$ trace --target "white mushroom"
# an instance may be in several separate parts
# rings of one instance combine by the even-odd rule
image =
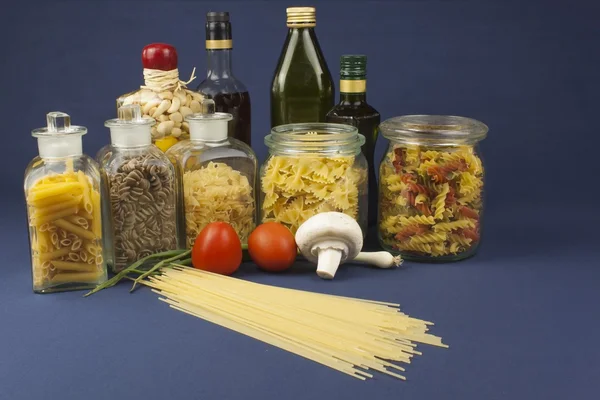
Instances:
[[[402,261],[400,257],[395,257],[386,252],[362,253],[363,239],[361,228],[353,218],[345,214],[337,212],[324,212],[311,217],[300,226],[295,236],[296,242],[301,252],[309,261],[317,263],[317,274],[323,279],[332,279],[341,263],[348,261],[364,262],[382,268],[387,268],[400,265]]]

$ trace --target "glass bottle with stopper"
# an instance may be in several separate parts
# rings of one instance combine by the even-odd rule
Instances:
[[[123,105],[134,104],[139,104],[143,115],[156,119],[156,125],[151,129],[152,140],[161,150],[165,151],[180,140],[186,140],[189,136],[189,128],[184,119],[187,115],[201,111],[201,105],[203,96],[199,93],[187,89],[186,85],[195,79],[194,70],[190,79],[186,82],[181,81],[179,77],[177,52],[174,46],[162,43],[155,43],[145,46],[142,52],[142,59],[144,79],[144,84],[137,90],[124,94],[117,99],[117,109]]]
[[[270,99],[271,103],[271,127],[292,123],[325,122],[326,113],[334,106],[334,84],[315,33],[316,19],[315,7],[292,7],[287,9],[287,25],[289,29],[272,82]]]
[[[367,103],[366,94],[366,69],[367,57],[363,55],[343,55],[340,61],[340,102],[327,113],[327,122],[346,124],[356,126],[358,130],[365,138],[365,143],[362,150],[368,162],[369,172],[368,179],[369,197],[368,218],[369,226],[374,226],[377,221],[377,198],[378,190],[374,162],[374,154],[380,120],[380,113]]]
[[[244,84],[234,76],[232,68],[232,29],[228,12],[209,12],[206,16],[206,36],[207,66],[207,77],[199,85],[196,90],[206,97],[214,100],[216,111],[232,114],[232,118],[229,122],[229,136],[242,141],[251,146],[251,106],[249,93]]]
[[[111,144],[101,152],[99,160],[105,191],[104,207],[109,225],[107,237],[111,254],[110,261],[113,272],[118,272],[134,262],[151,254],[178,249],[176,202],[176,183],[174,167],[164,153],[152,144],[151,129],[156,120],[142,114],[139,104],[122,105],[118,110],[118,118],[106,121],[104,125],[110,129]]]
[[[248,236],[256,225],[256,208],[255,193],[257,174],[257,159],[251,148],[242,141],[228,136],[228,123],[232,118],[231,114],[214,112],[214,103],[210,98],[203,101],[203,112],[189,115],[186,119],[190,127],[190,139],[181,142],[169,149],[166,154],[175,167],[179,188],[179,220],[181,243],[185,243],[187,248],[191,248],[198,234],[208,223],[219,221],[230,223],[236,231],[242,243],[246,243]]]
[[[89,289],[105,281],[107,277],[102,230],[102,216],[100,191],[101,183],[99,170],[95,161],[82,152],[82,136],[87,133],[87,127],[70,125],[70,116],[62,112],[49,112],[47,116],[47,126],[33,130],[32,134],[38,141],[39,156],[35,157],[28,166],[25,172],[24,188],[27,207],[33,284],[33,291],[37,293],[46,293],[70,290]]]

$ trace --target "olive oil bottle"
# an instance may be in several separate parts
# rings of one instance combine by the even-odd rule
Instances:
[[[376,180],[374,161],[374,153],[380,121],[380,113],[367,103],[366,96],[366,66],[367,58],[363,55],[342,55],[340,63],[340,102],[328,112],[326,118],[327,122],[347,124],[357,127],[360,134],[364,135],[366,140],[362,150],[368,162],[369,173],[368,178],[369,203],[368,210],[368,220],[370,226],[375,225],[377,218],[377,196],[378,192]]]
[[[316,20],[315,7],[292,7],[287,9],[287,25],[289,29],[278,63],[271,86],[271,126],[293,123],[310,122],[325,122],[326,113],[330,110],[334,103],[334,83],[321,50],[315,32]]]

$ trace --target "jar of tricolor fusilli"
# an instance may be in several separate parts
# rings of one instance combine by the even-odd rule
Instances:
[[[269,156],[261,168],[261,198],[262,222],[274,221],[284,224],[294,233],[302,223],[312,216],[320,212],[335,211],[342,212],[355,218],[366,235],[367,217],[367,162],[360,150],[365,141],[364,136],[359,134],[356,127],[346,125],[329,123],[300,123],[275,126],[264,140],[269,149]]]
[[[456,261],[474,255],[480,242],[481,222],[483,207],[484,170],[477,144],[487,136],[488,128],[484,123],[464,117],[425,115],[412,115],[389,119],[380,125],[381,134],[391,142],[380,165],[379,194],[379,218],[378,225],[379,241],[385,250],[402,254],[405,258],[419,261]]]

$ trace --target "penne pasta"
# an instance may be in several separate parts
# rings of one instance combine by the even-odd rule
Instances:
[[[74,233],[80,237],[90,240],[100,239],[100,237],[95,235],[93,232],[86,230],[63,219],[59,219],[53,222],[55,225],[67,231]]]
[[[48,261],[65,256],[66,255],[71,251],[71,249],[67,247],[50,252],[42,253],[41,252],[38,256],[39,260],[43,262],[44,261]]]
[[[78,196],[72,196],[72,199],[68,200],[45,207],[38,208],[33,212],[32,217],[36,218],[52,214],[53,213],[64,209],[68,209],[72,208],[80,203],[82,199],[82,195]]]
[[[63,183],[55,183],[50,187],[46,189],[42,189],[38,191],[30,191],[28,198],[28,202],[47,198],[61,194],[71,194],[75,191],[79,191],[83,190],[81,183],[77,182],[65,182]]]
[[[58,260],[50,262],[54,265],[58,271],[69,271],[88,272],[92,272],[97,268],[93,265],[88,265],[87,263],[68,261],[63,261]]]
[[[92,192],[92,198],[93,208],[92,217],[93,215],[92,224],[92,232],[97,238],[101,238],[102,234],[101,219],[101,207],[100,194],[97,192]]]
[[[78,171],[77,176],[78,180],[81,185],[83,189],[83,200],[84,210],[89,213],[93,213],[93,208],[92,201],[90,197],[90,191],[91,193],[90,186],[88,180],[83,171]]]
[[[75,283],[90,283],[97,282],[102,276],[101,271],[95,271],[93,272],[84,272],[64,273],[60,273],[54,276],[49,281],[54,284]]]
[[[50,214],[34,218],[31,219],[30,225],[34,226],[38,226],[46,222],[50,222],[67,216],[75,214],[78,210],[77,207],[69,207],[71,208],[61,210]]]
[[[28,198],[27,201],[28,205],[32,207],[47,207],[56,204],[62,203],[62,202],[71,200],[77,193],[63,193],[55,196],[34,200]]]

